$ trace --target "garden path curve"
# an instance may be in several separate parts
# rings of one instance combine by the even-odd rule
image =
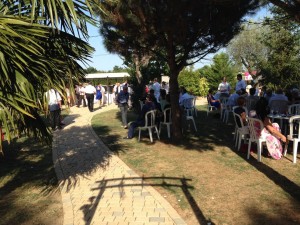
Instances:
[[[161,225],[182,225],[186,224],[176,211],[172,207],[153,187],[144,185],[142,179],[121,160],[109,150],[107,146],[100,140],[91,127],[91,118],[95,115],[117,107],[113,104],[101,109],[97,109],[93,112],[89,112],[87,108],[82,108],[72,107],[70,114],[63,120],[66,124],[63,130],[58,130],[53,133],[53,158],[55,170],[59,181],[63,205],[64,225],[85,225],[89,224],[100,225],[138,225],[142,224]]]

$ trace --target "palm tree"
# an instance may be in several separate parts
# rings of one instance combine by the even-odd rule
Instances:
[[[23,0],[3,0],[0,4],[0,127],[5,132],[5,136],[8,141],[13,137],[25,131],[27,135],[32,134],[47,141],[51,141],[49,130],[43,122],[39,115],[43,111],[45,104],[43,97],[43,93],[51,87],[56,88],[61,94],[67,81],[72,86],[73,80],[77,80],[84,77],[84,71],[79,62],[86,63],[93,49],[85,40],[88,36],[86,23],[97,24],[93,19],[93,13],[90,4],[93,4],[92,0],[84,2],[80,0],[69,1],[55,0],[31,0],[27,1]],[[0,152],[2,149],[2,143],[0,138]]]

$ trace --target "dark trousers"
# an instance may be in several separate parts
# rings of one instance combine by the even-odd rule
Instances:
[[[62,127],[60,125],[60,109],[56,109],[58,110],[50,111],[50,118],[51,128],[54,129],[58,127],[58,128]]]
[[[83,106],[86,107],[86,102],[84,98],[84,95],[79,95],[78,103],[77,106],[79,107],[80,106],[82,101],[83,101]]]
[[[128,138],[133,138],[134,134],[134,131],[136,127],[143,126],[145,125],[145,122],[140,120],[136,121],[135,121],[131,123],[128,129]]]
[[[127,103],[121,104],[123,103],[119,104],[119,106],[121,113],[122,124],[123,126],[127,126],[127,117],[128,107]]]
[[[86,94],[86,96],[88,104],[89,111],[93,112],[91,111],[93,111],[94,101],[94,94]]]
[[[80,94],[76,94],[76,103],[75,103],[77,106],[80,105],[79,102]]]

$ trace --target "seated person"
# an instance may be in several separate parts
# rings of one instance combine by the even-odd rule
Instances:
[[[270,110],[268,106],[268,101],[264,98],[263,97],[257,102],[256,107],[256,113],[258,118],[263,122],[264,128],[261,132],[261,136],[262,136],[266,139],[266,143],[268,151],[272,158],[276,159],[280,159],[282,156],[282,146],[280,141],[284,142],[284,144],[287,140],[286,138],[280,131],[279,125],[276,123],[272,123],[269,117],[267,116],[270,112]]]
[[[145,104],[143,106],[141,112],[136,121],[132,122],[129,127],[127,137],[125,137],[125,139],[129,139],[133,138],[135,128],[140,126],[140,127],[145,125],[145,114],[150,111],[156,109],[156,106],[154,102],[155,96],[150,94],[146,96]]]
[[[270,98],[276,95],[273,94],[273,93],[272,89],[267,89],[263,96],[269,103]]]
[[[235,113],[241,116],[243,123],[244,127],[246,124],[247,126],[246,115],[247,117],[246,112],[244,108],[245,102],[245,98],[243,97],[238,97],[237,102],[238,108],[237,106],[234,110],[234,114]],[[241,128],[240,120],[237,118],[235,118],[236,122],[239,128],[240,126]]]
[[[271,105],[272,101],[277,100],[283,100],[288,102],[288,97],[284,95],[283,90],[279,88],[271,98],[270,96],[269,102],[269,106]]]
[[[216,107],[218,110],[220,107],[220,101],[215,99],[212,93],[213,92],[211,88],[210,90],[209,88],[207,98],[208,104],[210,104],[212,106]]]
[[[227,105],[231,107],[236,106],[237,106],[237,99],[240,97],[245,97],[243,98],[247,97],[247,91],[246,93],[245,89],[241,88],[243,89],[241,89],[230,95],[229,99],[228,97],[228,101]]]
[[[171,108],[171,105],[170,94],[167,94],[166,97],[166,103],[162,109],[163,110],[165,110],[167,108]]]
[[[152,102],[154,103],[157,110],[162,111],[161,105],[160,104],[157,100],[154,94],[154,89],[151,89],[150,92],[149,92],[152,97]]]
[[[255,88],[250,88],[249,92],[250,94],[250,95],[246,97],[246,103],[248,111],[255,110],[255,107],[256,103],[259,99],[259,97],[257,96],[255,96],[256,90]]]
[[[181,87],[181,94],[179,98],[179,105],[182,106],[183,106],[183,104],[184,100],[189,99],[195,97],[193,96],[189,94],[188,94],[187,90],[183,87]]]
[[[163,111],[165,107],[166,104],[169,104],[169,102],[167,102],[166,97],[167,94],[165,89],[160,89],[160,102],[161,110]]]

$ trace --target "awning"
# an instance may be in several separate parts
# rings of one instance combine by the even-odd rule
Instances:
[[[127,73],[125,72],[122,72],[118,73],[97,73],[89,74],[85,75],[85,78],[88,79],[93,79],[110,78],[122,78],[126,77],[124,78],[131,76]]]

